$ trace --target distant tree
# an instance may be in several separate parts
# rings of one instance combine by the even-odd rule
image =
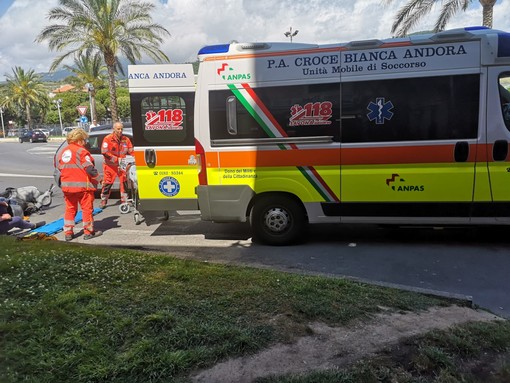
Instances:
[[[129,89],[126,87],[120,87],[116,90],[118,90],[117,94],[119,98],[120,97],[122,96],[129,97]]]
[[[447,24],[454,15],[460,11],[466,11],[473,0],[450,0],[446,1],[438,0],[409,0],[405,5],[400,8],[394,19],[391,32],[400,37],[406,36],[410,30],[430,12],[437,3],[441,3],[443,7],[434,27],[435,32],[441,31],[445,29]],[[487,27],[492,28],[493,16],[493,8],[498,0],[478,0],[482,6],[482,24]],[[387,3],[391,3],[394,0],[387,0]]]
[[[119,96],[118,98],[119,116],[124,120],[130,117],[130,100],[129,96]]]
[[[32,126],[32,117],[31,112],[32,108],[38,105],[47,105],[48,101],[47,92],[42,82],[41,77],[32,70],[25,71],[23,68],[17,66],[12,69],[13,74],[6,74],[6,79],[7,83],[5,92],[7,95],[2,104],[12,110],[20,109],[18,110],[24,110],[26,120],[29,130]]]
[[[100,122],[106,117],[107,113],[106,107],[104,105],[100,103],[96,103],[96,118],[99,124],[99,122]]]
[[[56,20],[62,23],[46,26],[35,40],[39,42],[48,41],[50,49],[60,52],[69,49],[68,51],[54,60],[51,70],[56,69],[64,59],[75,56],[81,53],[91,56],[97,53],[101,54],[107,67],[110,96],[110,106],[113,120],[118,120],[117,102],[115,76],[116,70],[122,71],[118,58],[119,54],[123,55],[133,64],[142,58],[142,52],[158,62],[169,62],[168,58],[158,47],[163,40],[162,36],[169,36],[169,32],[162,26],[153,22],[150,13],[154,7],[153,3],[133,0],[59,0],[59,7],[51,9],[48,15],[49,20]]]
[[[87,105],[88,101],[88,96],[85,92],[77,91],[67,91],[69,92],[60,93],[53,99],[46,117],[45,120],[46,123],[59,123],[58,112],[56,102],[59,98],[62,101],[60,109],[61,110],[62,122],[66,125],[75,125],[76,119],[80,117],[76,107],[82,105]]]
[[[74,60],[74,66],[64,65],[64,68],[75,74],[74,80],[71,81],[74,85],[80,89],[88,88],[87,90],[90,94],[90,112],[91,118],[97,118],[96,109],[95,93],[99,88],[103,88],[105,84],[104,79],[107,75],[107,71],[106,67],[103,63],[101,56],[97,54],[93,56],[88,56],[80,53]]]
[[[105,107],[109,107],[110,105],[109,89],[101,89],[97,91],[96,92],[96,101],[101,104],[105,106]]]

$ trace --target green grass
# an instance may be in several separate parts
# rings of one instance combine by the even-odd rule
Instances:
[[[434,305],[447,305],[451,303],[443,299],[338,279],[297,275],[278,272],[181,260],[165,255],[87,246],[53,241],[15,241],[12,237],[0,236],[0,382],[157,382],[184,381],[190,372],[212,365],[225,358],[254,353],[276,342],[287,342],[309,333],[308,323],[318,321],[337,326],[359,319],[366,319],[379,312],[381,306],[391,311],[422,310]],[[428,358],[444,358],[441,353],[431,348]],[[500,347],[506,348],[506,339]]]

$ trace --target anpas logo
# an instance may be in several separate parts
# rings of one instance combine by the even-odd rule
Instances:
[[[391,178],[386,179],[386,183],[393,191],[400,192],[422,192],[426,189],[424,185],[411,185],[407,184],[405,180],[401,178],[399,174],[393,174],[392,173]]]
[[[197,165],[197,160],[195,156],[194,155],[190,155],[189,159],[188,160],[188,165]]]
[[[385,102],[384,97],[376,98],[376,103],[372,102],[366,107],[370,111],[367,116],[371,122],[375,120],[376,124],[384,124],[385,120],[391,120],[394,114],[391,110],[394,106],[391,101]]]
[[[217,69],[217,73],[223,80],[228,81],[246,80],[250,80],[251,78],[251,74],[249,73],[235,73],[235,70],[226,63],[222,63],[220,68]]]

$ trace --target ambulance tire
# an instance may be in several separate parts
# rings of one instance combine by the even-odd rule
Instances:
[[[270,245],[280,246],[292,244],[302,240],[308,223],[305,210],[301,203],[294,198],[284,195],[273,195],[263,196],[255,202],[250,214],[250,223],[253,233],[253,239],[258,242]]]

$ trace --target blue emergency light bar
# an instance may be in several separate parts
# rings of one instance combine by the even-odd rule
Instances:
[[[200,49],[200,50],[197,55],[207,54],[226,53],[228,52],[230,44],[222,44],[220,45],[216,45],[206,46]]]
[[[510,57],[510,33],[499,33],[498,36],[498,57]]]

